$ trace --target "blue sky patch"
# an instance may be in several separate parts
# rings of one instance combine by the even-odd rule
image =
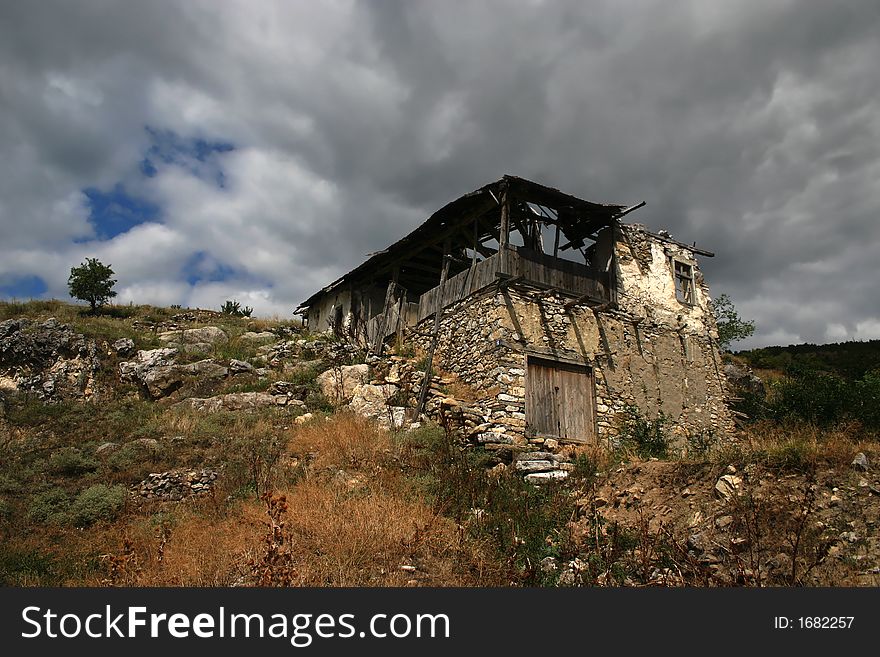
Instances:
[[[44,280],[38,276],[32,275],[21,276],[9,275],[0,275],[0,298],[9,299],[20,299],[37,298],[45,294],[48,288]]]
[[[233,267],[222,263],[205,251],[199,251],[192,254],[186,261],[181,270],[182,275],[190,286],[202,282],[222,282],[233,278],[242,273]]]
[[[220,188],[225,188],[226,178],[216,155],[232,151],[236,148],[232,143],[223,141],[210,141],[199,138],[185,138],[172,131],[156,129],[148,126],[146,130],[152,143],[140,165],[141,172],[148,177],[156,176],[160,164],[180,166],[200,179],[212,181]]]
[[[109,240],[121,234],[142,223],[159,221],[160,215],[160,206],[145,200],[127,194],[123,185],[117,184],[111,191],[105,192],[92,187],[82,190],[88,199],[90,210],[89,222],[93,225],[98,240]]]

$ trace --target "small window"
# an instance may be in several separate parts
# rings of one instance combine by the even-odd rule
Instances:
[[[695,304],[694,293],[694,277],[693,266],[687,263],[677,260],[673,260],[674,266],[674,271],[676,295],[677,300],[683,303],[691,304]]]

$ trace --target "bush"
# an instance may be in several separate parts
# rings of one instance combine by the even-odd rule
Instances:
[[[70,506],[70,498],[64,490],[59,488],[54,488],[47,491],[35,495],[30,505],[28,512],[28,518],[35,522],[46,524],[63,524],[67,519],[67,513]]]
[[[425,474],[423,482],[438,511],[454,519],[479,544],[487,545],[508,571],[508,577],[526,585],[542,585],[554,583],[540,569],[540,561],[548,556],[570,558],[574,556],[574,546],[567,524],[575,515],[574,499],[570,494],[571,482],[556,482],[540,486],[527,483],[520,473],[509,472],[497,477],[488,477],[486,469],[490,455],[478,449],[461,449],[458,443],[440,427],[425,425],[401,437],[411,452],[408,461]],[[583,476],[595,471],[595,465],[581,460],[580,466]]]
[[[70,519],[78,526],[90,525],[100,520],[113,520],[122,508],[126,499],[127,491],[125,487],[120,485],[109,487],[103,484],[96,484],[82,491],[74,501],[70,508]]]
[[[665,415],[661,411],[656,420],[649,420],[641,415],[638,408],[629,406],[625,409],[621,436],[624,447],[633,448],[637,455],[643,458],[667,458],[671,441],[666,434],[665,427],[668,421]]]
[[[851,380],[832,374],[813,370],[796,368],[786,378],[772,384],[767,407],[769,417],[778,421],[797,420],[820,426],[829,426],[850,420],[858,421],[866,428],[874,430],[880,429],[880,371],[866,373],[861,379]]]
[[[67,447],[53,453],[50,457],[48,463],[48,469],[53,474],[67,476],[79,476],[86,473],[94,471],[98,468],[98,463],[92,458],[83,454],[81,450],[73,447]]]
[[[236,317],[250,317],[254,309],[250,307],[241,307],[240,303],[234,300],[227,300],[221,307],[220,309],[222,313]]]

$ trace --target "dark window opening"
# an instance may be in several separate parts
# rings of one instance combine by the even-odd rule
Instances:
[[[683,303],[694,304],[694,279],[693,266],[678,260],[674,260],[674,271],[676,295],[677,300]]]

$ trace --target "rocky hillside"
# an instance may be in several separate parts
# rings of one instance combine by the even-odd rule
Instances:
[[[253,320],[203,310],[113,307],[96,317],[59,301],[0,305],[0,579],[8,585],[747,585],[878,585],[880,550],[876,538],[880,496],[877,437],[855,424],[821,428],[810,425],[745,424],[738,436],[705,436],[676,452],[658,420],[623,418],[624,439],[613,449],[515,444],[493,420],[499,410],[446,372],[435,372],[428,384],[428,402],[421,418],[415,411],[427,364],[422,353],[404,344],[380,358],[325,336],[308,335],[296,322]],[[757,390],[753,374],[741,368],[730,376]]]

